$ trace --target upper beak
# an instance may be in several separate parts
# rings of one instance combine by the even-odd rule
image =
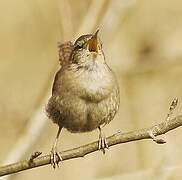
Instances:
[[[87,46],[89,51],[92,52],[98,52],[99,48],[99,44],[100,44],[98,36],[99,28],[90,40],[89,39],[87,43],[88,45]]]

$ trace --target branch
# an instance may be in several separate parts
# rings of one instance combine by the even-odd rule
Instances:
[[[165,141],[159,141],[159,142],[154,139],[154,137],[167,133],[167,132],[176,128],[180,126],[182,126],[182,115],[180,115],[172,119],[171,118],[166,120],[165,121],[151,127],[133,131],[125,133],[121,133],[119,132],[109,137],[107,137],[108,146],[111,146],[128,142],[141,140],[144,139],[152,139],[157,143],[165,143]],[[36,157],[36,158],[30,161],[31,160],[26,160],[12,164],[0,167],[0,176],[2,176],[19,172],[25,170],[33,168],[50,164],[50,154],[39,157]],[[62,161],[80,157],[84,157],[84,156],[93,152],[98,151],[98,141],[96,141],[76,148],[61,152]],[[151,137],[151,133],[152,131],[152,135]]]

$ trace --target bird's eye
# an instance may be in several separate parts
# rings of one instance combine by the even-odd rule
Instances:
[[[84,48],[83,47],[83,45],[79,44],[77,45],[78,49]]]

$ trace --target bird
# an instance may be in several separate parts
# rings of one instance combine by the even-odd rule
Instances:
[[[120,95],[118,83],[114,73],[107,64],[99,34],[99,28],[95,33],[91,34],[82,35],[73,43],[70,41],[59,45],[59,60],[61,66],[55,76],[52,88],[52,94],[46,106],[46,111],[48,118],[58,125],[58,131],[53,145],[51,151],[50,160],[53,167],[59,166],[59,163],[62,159],[60,152],[57,151],[57,144],[62,128],[66,129],[72,133],[80,133],[89,132],[98,129],[99,131],[98,149],[105,153],[105,149],[108,148],[107,140],[103,131],[103,127],[113,120],[119,108],[120,102]]]

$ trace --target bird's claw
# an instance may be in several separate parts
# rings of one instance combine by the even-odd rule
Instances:
[[[56,149],[57,148],[52,148],[50,157],[51,163],[51,164],[55,170],[56,166],[59,167],[59,162],[62,161],[62,158],[60,154]]]
[[[109,149],[109,148],[106,138],[104,134],[100,134],[99,137],[98,148],[100,151],[101,149],[104,155],[105,153],[105,148]]]

